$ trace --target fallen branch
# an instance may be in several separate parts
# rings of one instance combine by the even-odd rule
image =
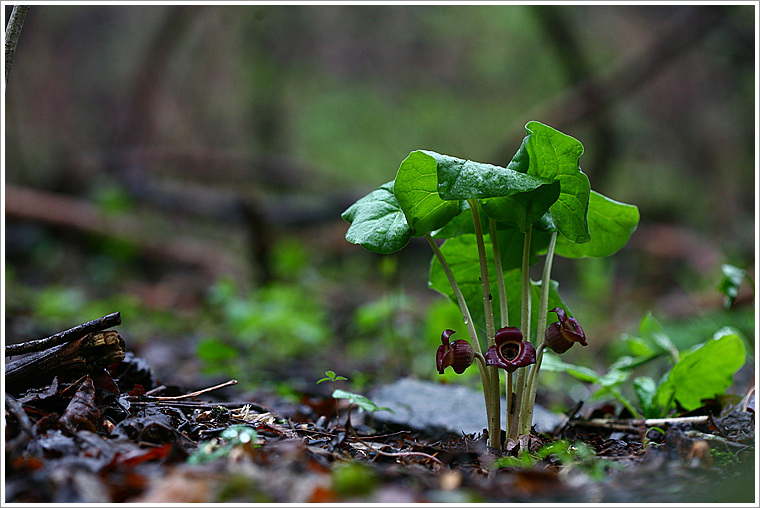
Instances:
[[[5,355],[9,357],[21,354],[37,352],[45,350],[64,343],[70,342],[91,333],[99,332],[104,330],[121,324],[120,312],[116,312],[94,320],[76,326],[72,328],[55,334],[49,337],[17,344],[6,345],[5,350]]]
[[[13,362],[6,363],[5,380],[7,390],[13,392],[43,385],[51,381],[55,376],[88,373],[98,370],[123,359],[126,347],[124,341],[116,331],[111,330],[99,333],[89,334],[74,341],[56,346]]]

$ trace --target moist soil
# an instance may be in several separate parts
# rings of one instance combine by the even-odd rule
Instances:
[[[755,502],[754,392],[733,405],[709,404],[699,411],[656,426],[609,415],[610,408],[598,407],[584,416],[577,407],[553,429],[508,440],[500,451],[488,448],[486,430],[469,434],[420,429],[374,418],[345,401],[305,393],[297,403],[268,392],[243,394],[233,386],[193,395],[180,387],[162,385],[145,360],[128,351],[123,360],[102,370],[6,394],[5,447],[5,502],[173,502],[295,503],[322,502],[414,503],[419,502],[515,502],[622,503]],[[552,453],[539,452],[551,443],[573,443]]]

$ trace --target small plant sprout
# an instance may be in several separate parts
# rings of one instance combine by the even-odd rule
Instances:
[[[550,278],[554,255],[570,258],[607,257],[625,245],[639,223],[639,212],[635,206],[617,202],[591,190],[589,181],[577,163],[584,150],[579,141],[542,123],[531,121],[526,126],[527,135],[509,164],[503,167],[461,159],[425,150],[412,151],[401,163],[394,180],[380,186],[345,210],[342,216],[350,224],[345,239],[375,253],[389,254],[404,248],[413,237],[424,237],[435,255],[429,271],[429,286],[458,304],[469,339],[449,340],[455,330],[445,329],[435,358],[439,374],[449,365],[458,374],[477,362],[485,400],[490,447],[502,449],[500,422],[501,371],[505,371],[507,406],[507,437],[513,439],[530,432],[539,371],[546,347],[560,354],[577,342],[586,346],[586,335],[558,294],[558,284]],[[529,268],[538,262],[538,256],[545,256],[541,281],[530,279]],[[548,313],[553,311],[560,319],[547,327]]]
[[[315,384],[319,384],[326,381],[331,381],[333,386],[333,395],[332,395],[335,399],[336,418],[339,418],[338,406],[337,402],[337,398],[334,394],[337,391],[336,386],[336,381],[347,381],[347,377],[336,375],[335,371],[329,370],[324,373],[326,377],[319,379]]]
[[[319,379],[315,384],[319,384],[326,381],[331,381],[333,385],[333,389],[335,389],[337,381],[347,381],[347,377],[337,375],[334,371],[329,370],[324,373],[326,377]]]

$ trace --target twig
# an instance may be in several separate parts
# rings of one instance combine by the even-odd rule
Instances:
[[[422,452],[399,452],[389,453],[381,451],[372,447],[370,443],[365,443],[362,438],[358,436],[355,429],[351,426],[347,425],[356,440],[360,442],[369,449],[368,450],[376,453],[383,456],[391,457],[414,456],[421,456],[433,461],[443,466],[444,465],[440,460],[433,456]]]
[[[20,403],[13,397],[9,394],[5,393],[5,405],[7,413],[13,414],[17,419],[22,431],[26,433],[30,438],[34,436],[33,427],[31,421]]]
[[[17,344],[6,345],[5,350],[5,355],[9,357],[16,355],[41,351],[45,350],[64,343],[71,342],[88,334],[98,332],[121,324],[120,312],[116,312],[101,318],[84,323],[67,330],[55,334],[49,337]]]
[[[750,446],[745,444],[732,441],[728,440],[725,438],[717,435],[705,433],[693,430],[689,430],[684,433],[687,437],[697,439],[703,439],[707,441],[711,441],[718,442],[722,443],[726,445],[738,448],[749,448]]]
[[[5,47],[5,89],[7,89],[7,85],[11,68],[13,63],[16,48],[25,18],[29,9],[29,6],[14,5],[6,28]]]
[[[604,428],[614,430],[634,430],[642,425],[649,427],[672,424],[702,424],[709,423],[711,417],[708,415],[703,416],[683,417],[636,420],[623,420],[597,419],[574,421],[573,425]]]
[[[232,379],[224,383],[186,394],[177,396],[159,397],[150,397],[142,396],[136,397],[136,402],[146,402],[146,398],[151,399],[148,401],[173,401],[198,396],[208,392],[213,391],[228,386],[237,384],[238,380]]]

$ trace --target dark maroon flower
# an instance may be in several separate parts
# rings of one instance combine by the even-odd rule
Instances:
[[[545,332],[546,345],[556,353],[561,354],[567,351],[575,342],[579,342],[583,346],[587,345],[584,332],[576,319],[572,317],[568,317],[562,308],[557,307],[549,311],[557,314],[559,321],[553,323],[548,326]]]
[[[470,344],[467,340],[457,339],[449,344],[449,337],[456,332],[448,329],[441,334],[442,345],[438,347],[436,358],[437,369],[439,374],[443,374],[446,367],[451,366],[458,375],[462,373],[474,362],[474,353]]]
[[[496,344],[488,348],[485,357],[487,365],[495,366],[513,372],[519,367],[526,366],[536,362],[536,354],[534,346],[529,342],[523,340],[523,335],[519,328],[515,327],[505,327],[498,330],[495,335],[495,340]]]

